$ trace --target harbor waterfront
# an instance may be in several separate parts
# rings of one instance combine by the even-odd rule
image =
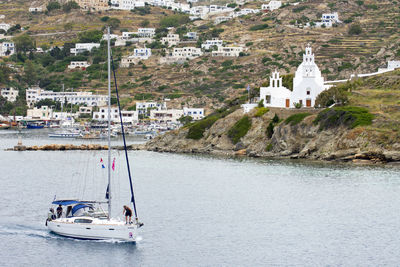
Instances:
[[[48,131],[44,129],[34,133],[27,131],[0,131],[0,179],[3,191],[0,197],[0,266],[53,266],[57,264],[72,266],[112,266],[247,266],[292,265],[396,266],[400,260],[399,250],[400,246],[400,181],[399,168],[392,166],[356,166],[340,164],[241,158],[219,158],[201,155],[158,153],[143,151],[129,151],[138,202],[139,215],[145,223],[136,245],[120,242],[78,241],[57,236],[47,232],[43,219],[55,194],[59,197],[70,197],[76,189],[84,196],[104,196],[104,190],[100,186],[88,187],[105,178],[98,161],[106,156],[106,151],[4,151],[16,145],[20,135],[24,145],[41,145],[66,141],[47,138]],[[127,181],[122,179],[114,184],[118,193],[113,210],[122,217],[122,207],[129,198]],[[116,174],[126,171],[122,152],[114,151],[112,156],[116,158]],[[106,144],[101,140],[70,140],[72,144]],[[128,143],[140,143],[144,140],[130,137]],[[121,145],[121,139],[114,139],[111,145]],[[81,178],[84,174],[89,178],[86,185]],[[65,191],[71,195],[58,195]]]

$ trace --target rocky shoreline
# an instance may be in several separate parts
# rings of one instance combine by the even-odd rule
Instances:
[[[287,111],[271,110],[262,116],[255,116],[255,111],[247,114],[251,119],[251,127],[245,135],[235,145],[227,133],[244,114],[241,109],[236,111],[218,120],[209,128],[205,130],[203,137],[198,140],[186,138],[190,129],[186,127],[160,135],[144,144],[136,144],[128,145],[128,150],[143,150],[159,152],[206,154],[220,156],[242,156],[275,159],[301,159],[328,162],[346,162],[360,164],[400,164],[400,141],[395,138],[389,142],[383,143],[382,139],[372,131],[362,127],[357,127],[353,129],[339,123],[334,127],[322,130],[319,125],[314,123],[317,114],[311,114],[296,124],[286,123],[282,119],[275,125],[272,136],[269,138],[266,133],[266,128],[276,114],[283,118],[288,117]],[[26,147],[19,143],[16,147],[7,150],[22,151],[47,151],[88,150],[108,150],[107,145],[91,144],[87,145],[55,144]],[[123,150],[122,145],[112,149]]]
[[[319,126],[313,122],[317,115],[310,115],[298,124],[293,125],[282,122],[275,126],[273,135],[269,139],[265,132],[268,124],[276,113],[276,111],[271,111],[261,117],[254,117],[254,113],[249,115],[252,121],[252,126],[245,136],[241,138],[239,143],[235,144],[228,138],[227,133],[232,126],[244,115],[241,109],[217,121],[208,129],[204,133],[204,137],[198,140],[187,139],[188,128],[182,128],[157,137],[143,145],[130,147],[133,149],[142,149],[150,151],[180,153],[195,153],[228,156],[242,156],[281,159],[305,159],[321,161],[347,162],[361,164],[400,164],[400,143],[393,143],[390,147],[381,145],[378,140],[374,140],[374,136],[362,127],[351,129],[342,125],[326,130],[321,131]]]

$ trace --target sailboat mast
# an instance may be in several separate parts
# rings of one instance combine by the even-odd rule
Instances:
[[[63,83],[62,85],[63,99],[63,101],[61,103],[61,113],[63,117],[63,106],[65,102],[64,86],[64,85]]]
[[[110,61],[111,63],[110,42],[110,27],[108,27],[107,30],[107,42],[108,70],[108,197],[108,219],[112,218],[111,217],[111,201],[112,197],[111,190],[111,142],[110,137],[111,115],[111,68]]]

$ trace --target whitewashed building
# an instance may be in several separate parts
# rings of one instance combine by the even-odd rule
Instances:
[[[82,53],[87,51],[91,51],[94,48],[98,48],[100,47],[100,43],[76,43],[75,46],[75,48],[71,48],[70,51],[71,54],[77,55],[78,53]]]
[[[122,119],[123,123],[132,123],[130,124],[137,123],[139,120],[137,111],[129,111],[123,110],[121,111]],[[93,120],[99,121],[102,122],[108,121],[108,107],[100,107],[99,111],[97,112],[93,112]],[[111,121],[115,123],[119,123],[120,121],[119,113],[119,109],[114,107],[111,108],[110,117]]]
[[[71,61],[69,65],[68,64],[68,69],[85,69],[90,66],[92,65],[86,61]]]
[[[18,90],[11,87],[7,87],[9,88],[2,88],[0,89],[1,93],[1,96],[7,99],[7,101],[11,102],[15,102],[19,94],[19,92]]]
[[[46,106],[42,106],[39,108],[35,107],[32,109],[27,109],[27,114],[26,118],[29,119],[33,119],[50,120],[53,116],[53,111],[50,107]]]
[[[282,85],[282,79],[279,75],[279,73],[275,71],[270,79],[270,85],[267,87],[260,87],[260,100],[263,100],[264,106],[269,107],[294,108],[297,103],[304,107],[314,107],[317,96],[323,91],[329,88],[329,85],[324,85],[324,80],[318,67],[315,62],[315,58],[310,45],[308,45],[303,56],[303,61],[299,66],[295,74],[293,81],[293,91],[291,91]]]
[[[295,74],[293,81],[293,90],[291,100],[292,104],[295,103],[299,103],[303,106],[308,107],[313,107],[315,104],[315,99],[320,93],[326,89],[324,85],[324,79],[321,74],[321,72],[315,62],[315,58],[310,45],[307,45],[305,52],[303,56],[303,61],[298,68]]]
[[[84,106],[80,106],[82,107],[79,107],[79,115],[90,115],[92,113],[93,109],[93,107]]]
[[[261,11],[258,9],[251,9],[245,8],[247,9],[241,9],[240,11],[234,12],[231,14],[231,17],[235,17],[244,16],[246,15],[259,13]]]
[[[147,60],[152,54],[152,53],[150,48],[135,48],[134,51],[133,56],[138,59],[143,60]]]
[[[341,23],[340,19],[339,21],[339,16],[337,12],[333,12],[335,13],[326,13],[322,14],[321,21],[315,22],[315,27],[321,27],[323,26],[328,28],[333,26],[333,24]],[[310,23],[307,23],[307,26],[310,26]]]
[[[224,6],[214,5],[210,5],[209,8],[209,12],[211,15],[220,13],[231,12],[235,9],[233,8],[227,7],[226,5]]]
[[[11,27],[11,25],[6,23],[0,23],[0,30],[8,31]]]
[[[284,107],[288,108],[291,107],[291,100],[292,92],[287,88],[282,85],[282,78],[280,77],[279,72],[275,71],[270,78],[270,83],[268,87],[260,87],[260,100],[262,100],[265,107]]]
[[[167,109],[166,102],[161,103],[157,102],[136,102],[136,110],[137,110],[139,114],[148,114],[146,113],[150,110],[165,110]]]
[[[229,20],[233,18],[229,16],[219,16],[215,18],[214,23],[215,25],[219,24],[223,22],[229,21]]]
[[[182,58],[193,59],[200,56],[203,54],[200,48],[192,47],[185,47],[181,48],[174,48],[172,55],[173,57]]]
[[[388,65],[387,69],[392,70],[399,68],[400,68],[400,61],[388,61]]]
[[[201,46],[202,49],[209,50],[215,46],[218,47],[216,48],[222,47],[223,43],[223,41],[215,38],[211,40],[206,40]]]
[[[111,7],[112,9],[123,10],[133,10],[137,7],[143,7],[145,6],[145,2],[144,1],[132,0],[112,0],[110,1]]]
[[[203,19],[204,18],[206,17],[209,12],[209,8],[206,6],[195,6],[190,9],[190,15],[198,17]]]
[[[43,7],[30,7],[29,10],[30,13],[38,13],[43,12]]]
[[[12,42],[7,42],[9,41],[0,43],[0,57],[9,56],[15,54],[16,50],[15,48],[15,44]]]
[[[34,105],[38,100],[36,99],[39,94],[40,96],[41,91],[44,91],[41,88],[37,87],[33,87],[31,88],[27,88],[26,91],[26,98],[27,106],[29,107],[33,107]]]
[[[149,48],[135,48],[133,54],[122,58],[121,61],[120,66],[123,67],[129,67],[131,63],[132,64],[136,64],[140,61],[149,59],[149,58],[152,54],[151,49]]]
[[[138,35],[140,37],[144,37],[151,38],[155,36],[155,28],[138,28],[137,36]]]
[[[161,43],[165,45],[168,44],[168,47],[174,46],[179,44],[180,40],[179,35],[177,34],[168,34],[167,36],[162,38],[161,41]]]
[[[262,100],[265,107],[293,108],[299,104],[303,107],[314,107],[317,96],[322,92],[330,87],[330,85],[324,85],[324,80],[318,67],[315,62],[315,58],[310,45],[307,45],[305,53],[303,56],[303,61],[299,66],[295,74],[293,81],[293,91],[290,90],[282,85],[282,79],[277,71],[273,72],[270,78],[270,83],[268,87],[260,87],[260,100]]]
[[[122,36],[120,36],[116,34],[110,34],[110,40],[114,39],[118,39]],[[101,41],[102,40],[108,40],[108,34],[103,34]]]
[[[197,32],[187,32],[185,35],[186,38],[190,40],[197,40],[198,38]]]
[[[186,116],[190,116],[194,119],[192,120],[200,120],[204,118],[205,116],[204,112],[204,108],[190,108],[184,107],[183,110],[183,115]]]
[[[183,110],[173,109],[163,110],[159,110],[153,109],[151,110],[150,111],[150,119],[155,121],[158,122],[168,122],[177,123],[179,120],[184,114]]]
[[[44,99],[50,99],[54,101],[64,103],[66,102],[79,105],[96,106],[101,106],[107,104],[108,96],[106,95],[93,95],[92,92],[58,92],[43,90],[40,88],[36,87],[34,88],[28,88],[26,91],[26,101],[28,106],[31,107],[36,103]]]
[[[223,46],[217,48],[219,49],[216,51],[212,51],[212,56],[215,57],[239,57],[241,52],[243,52],[243,47],[221,47]]]
[[[276,1],[272,0],[267,4],[263,4],[261,7],[262,10],[266,10],[271,11],[278,9],[282,6],[282,2],[280,1]]]

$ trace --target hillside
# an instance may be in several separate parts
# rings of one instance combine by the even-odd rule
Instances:
[[[195,153],[206,153],[222,155],[244,155],[256,157],[301,158],[360,162],[367,163],[400,161],[400,155],[398,151],[400,147],[400,71],[371,78],[355,80],[341,88],[348,97],[349,101],[346,106],[339,106],[322,110],[304,108],[291,110],[275,108],[258,108],[247,114],[243,114],[243,110],[234,107],[213,114],[202,121],[190,124],[183,128],[155,138],[145,145],[144,149],[156,151]]]
[[[237,58],[222,58],[203,56],[183,64],[161,65],[158,60],[165,48],[158,43],[146,44],[153,49],[153,56],[142,64],[118,69],[118,81],[124,98],[122,102],[126,108],[133,106],[136,100],[170,98],[172,106],[179,107],[186,104],[193,106],[204,106],[209,110],[214,110],[223,106],[226,101],[240,97],[245,99],[247,83],[251,86],[253,94],[257,94],[257,88],[267,81],[271,71],[277,69],[284,74],[294,73],[301,60],[305,44],[311,43],[316,56],[316,61],[327,80],[346,78],[353,73],[366,73],[376,71],[378,67],[384,66],[388,60],[400,59],[400,42],[398,29],[400,25],[399,8],[396,1],[323,1],[311,0],[302,2],[295,6],[289,5],[269,13],[260,13],[239,17],[215,26],[210,20],[200,20],[179,25],[175,29],[181,36],[188,31],[196,31],[201,36],[197,46],[207,39],[218,37],[228,43],[246,47],[245,55]],[[27,10],[29,6],[40,5],[41,1],[32,2],[19,0],[2,2],[0,12],[6,16],[5,21],[20,25],[26,30],[21,32],[16,31],[14,35],[28,34],[40,47],[60,46],[69,47],[80,39],[86,31],[103,30],[105,25],[110,24],[111,20],[105,21],[104,16],[113,19],[113,32],[119,34],[123,31],[134,31],[143,26],[156,28],[159,33],[157,39],[167,34],[160,22],[175,12],[157,7],[147,7],[145,11],[116,11],[90,12],[73,9],[66,13],[62,9],[38,14],[30,14]],[[11,84],[20,88],[22,93],[27,86],[38,84],[45,89],[60,90],[62,82],[68,87],[102,93],[106,88],[106,77],[104,46],[100,50],[73,58],[66,53],[62,58],[51,55],[31,55],[3,58],[3,62],[16,66],[10,81],[6,79],[0,81],[2,85]],[[325,12],[339,12],[339,18],[343,23],[331,28],[303,28],[304,23],[316,21]],[[86,71],[69,71],[65,69],[67,62],[74,60],[87,60],[94,64]],[[113,48],[117,64],[123,56],[132,52],[136,45]],[[247,2],[243,8],[259,8],[263,2]],[[349,28],[359,24],[362,32],[349,34]]]

